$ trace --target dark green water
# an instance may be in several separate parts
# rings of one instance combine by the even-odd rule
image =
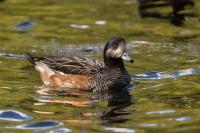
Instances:
[[[5,0],[0,3],[0,107],[0,111],[13,110],[25,113],[33,119],[25,121],[0,120],[0,132],[56,132],[60,131],[67,132],[67,129],[73,132],[136,132],[140,133],[153,132],[200,132],[200,73],[200,27],[199,22],[200,6],[200,2],[196,0],[193,9],[186,9],[195,13],[195,17],[187,17],[183,26],[176,26],[172,24],[167,20],[151,18],[141,18],[137,9],[137,2],[133,0],[109,0],[105,1],[101,0],[97,1],[89,0],[45,0],[41,1],[37,0]],[[28,62],[23,59],[23,52],[30,52],[36,55],[78,55],[87,56],[93,58],[102,59],[102,48],[105,42],[113,36],[122,36],[127,40],[128,46],[128,51],[135,60],[134,64],[125,63],[130,75],[134,75],[132,81],[135,85],[127,91],[108,93],[91,94],[84,92],[77,92],[70,90],[66,93],[52,91],[47,88],[42,88],[42,83],[37,72]],[[26,21],[32,21],[35,25],[26,31],[19,31],[16,25]],[[36,124],[28,128],[19,125],[38,123],[39,129]],[[138,78],[147,73],[147,78]],[[50,121],[49,123],[39,123],[37,122]],[[171,10],[167,8],[163,11]],[[43,124],[44,128],[40,127]],[[54,124],[57,126],[50,126]]]

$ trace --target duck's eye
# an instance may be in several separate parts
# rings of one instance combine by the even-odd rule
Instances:
[[[118,45],[114,45],[113,48],[115,51],[118,47]]]

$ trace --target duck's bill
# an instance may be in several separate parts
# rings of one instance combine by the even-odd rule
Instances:
[[[121,58],[126,61],[133,63],[135,61],[125,52],[124,52]]]

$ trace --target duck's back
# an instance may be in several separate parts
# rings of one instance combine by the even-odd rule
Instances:
[[[61,57],[63,58],[57,57],[33,57],[32,55],[28,54],[25,55],[28,60],[34,64],[39,62],[44,64],[46,65],[55,72],[58,73],[68,74],[85,75],[89,76],[93,75],[97,73],[103,68],[104,68],[104,63],[101,62],[93,59],[91,59],[84,57]]]

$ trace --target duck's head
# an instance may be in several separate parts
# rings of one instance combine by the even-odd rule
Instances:
[[[129,56],[126,51],[126,43],[124,38],[120,37],[113,37],[115,38],[111,38],[105,45],[104,52],[104,61],[106,66],[113,65],[115,65],[123,63],[123,60],[133,63],[133,59],[130,57]]]

